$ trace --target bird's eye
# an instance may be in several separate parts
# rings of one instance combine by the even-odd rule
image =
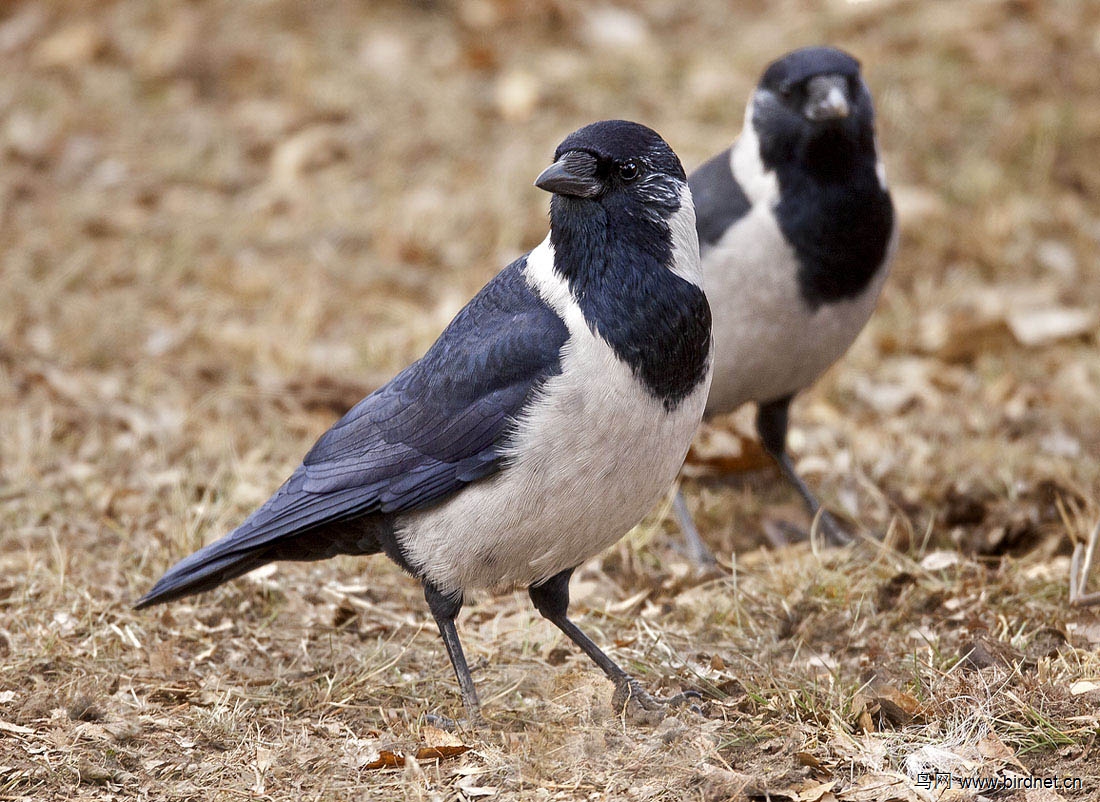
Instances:
[[[628,161],[619,165],[619,174],[622,180],[626,182],[630,182],[636,179],[640,172],[638,165],[633,161]]]

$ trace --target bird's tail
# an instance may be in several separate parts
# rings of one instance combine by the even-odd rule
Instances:
[[[161,577],[149,591],[135,605],[135,610],[208,590],[279,558],[271,544],[265,544],[258,548],[241,549],[231,535],[209,545],[180,561]]]
[[[361,501],[361,489],[355,486],[324,494],[310,493],[303,488],[307,477],[299,468],[272,497],[231,533],[178,562],[134,606],[139,609],[208,590],[268,563],[279,560],[311,561],[332,557],[338,554],[371,554],[381,550],[377,534],[387,523],[384,517],[363,518],[363,509],[371,505]]]

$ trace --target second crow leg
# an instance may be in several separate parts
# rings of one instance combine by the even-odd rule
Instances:
[[[714,555],[703,541],[691,515],[688,509],[681,489],[677,488],[673,503],[673,510],[678,523],[683,534],[688,557],[699,569],[707,569],[712,568],[717,564]]]
[[[823,510],[819,500],[798,474],[786,449],[786,444],[789,421],[789,409],[794,395],[773,401],[759,404],[756,419],[756,428],[765,449],[776,462],[789,483],[798,491],[811,514],[816,516],[821,509],[820,525],[826,538],[835,545],[846,545],[851,543],[851,538],[827,511]]]

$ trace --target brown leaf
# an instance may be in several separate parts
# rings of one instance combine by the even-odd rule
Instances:
[[[906,725],[916,716],[920,709],[920,703],[915,697],[883,681],[875,679],[871,684],[870,689],[871,699],[878,704],[881,714],[894,725]]]
[[[416,760],[440,760],[451,757],[457,757],[465,752],[470,751],[470,747],[460,743],[458,746],[422,746],[416,750]]]
[[[388,749],[380,751],[378,757],[374,760],[363,765],[362,768],[370,770],[383,768],[400,767],[405,766],[405,757],[404,753]]]
[[[1003,742],[995,732],[991,732],[977,743],[977,750],[980,755],[988,760],[999,760],[1012,765],[1025,772],[1027,771],[1017,758],[1015,752]]]
[[[463,752],[471,748],[464,744],[461,738],[453,733],[446,731],[430,725],[426,725],[421,728],[420,734],[425,746],[429,748],[454,748],[461,747]]]
[[[980,669],[998,666],[1010,668],[1022,660],[1022,655],[1007,644],[984,637],[979,637],[962,643],[959,652],[964,666],[973,669]]]
[[[879,707],[869,696],[861,692],[857,692],[853,697],[852,704],[852,712],[858,729],[863,732],[874,732],[875,729],[872,716],[872,712],[878,712]]]
[[[799,802],[820,802],[832,789],[839,780],[833,779],[826,782],[812,784],[800,791],[796,797]]]
[[[806,766],[811,768],[820,769],[824,768],[824,765],[821,760],[811,753],[803,751],[798,751],[794,756],[799,765]]]
[[[721,426],[702,425],[699,430],[688,454],[686,467],[690,468],[689,474],[695,475],[707,471],[716,471],[726,473],[735,473],[756,470],[770,466],[772,462],[760,443],[751,435],[736,428],[732,429]]]
[[[412,753],[395,749],[381,749],[375,759],[362,765],[365,770],[402,767],[415,761],[440,760],[458,756],[468,751],[471,747],[463,743],[460,737],[427,724],[420,730],[424,743]]]
[[[15,735],[31,735],[35,734],[35,730],[24,726],[4,721],[0,721],[0,733],[7,733]]]

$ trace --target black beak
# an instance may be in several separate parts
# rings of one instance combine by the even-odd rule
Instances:
[[[585,151],[568,151],[542,172],[534,182],[536,187],[555,194],[583,198],[590,198],[599,194],[603,186],[596,176],[596,158]]]
[[[804,109],[804,115],[812,121],[819,122],[846,118],[850,113],[850,107],[847,91],[847,79],[840,75],[820,75],[810,79],[807,85],[807,99]]]

